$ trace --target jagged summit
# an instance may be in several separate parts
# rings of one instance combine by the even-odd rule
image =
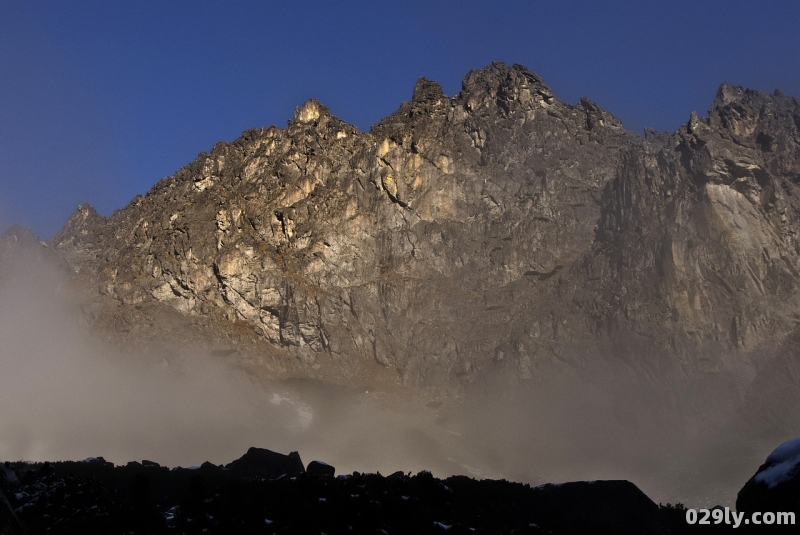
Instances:
[[[798,98],[787,95],[778,88],[772,94],[761,91],[750,89],[745,87],[732,85],[724,81],[719,87],[712,105],[712,110],[720,109],[726,106],[737,103],[743,106],[753,107],[762,106],[769,103],[773,103],[778,105],[798,106]]]
[[[724,81],[720,86],[716,94],[715,100],[712,106],[723,106],[741,98],[743,94],[747,91],[746,88],[731,85]]]
[[[552,92],[540,77],[524,66],[517,64],[509,66],[502,62],[493,62],[490,66],[479,70],[471,71],[462,79],[462,91],[466,93],[489,88],[499,89],[504,86],[511,86],[528,87],[552,98]]]
[[[62,229],[62,232],[69,232],[69,229],[74,228],[81,228],[89,222],[106,219],[100,215],[92,205],[86,202],[82,202],[70,216]]]
[[[300,107],[296,109],[294,117],[295,122],[302,123],[307,123],[318,124],[322,117],[330,117],[331,115],[330,110],[324,106],[316,99],[312,98],[307,101]]]
[[[412,100],[414,102],[436,101],[441,99],[446,98],[441,85],[437,82],[424,77],[420,77],[414,86]]]

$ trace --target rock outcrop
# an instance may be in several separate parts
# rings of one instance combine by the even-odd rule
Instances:
[[[276,478],[283,476],[293,477],[306,472],[298,452],[292,452],[287,455],[281,454],[267,449],[251,447],[242,457],[228,464],[225,468],[237,476]]]
[[[309,474],[321,476],[328,476],[333,477],[335,474],[335,467],[321,461],[315,461],[310,462],[306,469]]]
[[[457,96],[447,97],[436,82],[420,78],[410,101],[365,133],[339,119],[315,99],[301,106],[286,128],[252,129],[233,142],[223,142],[106,219],[82,204],[50,244],[98,297],[87,309],[94,327],[132,348],[178,332],[181,338],[237,353],[247,365],[273,376],[301,375],[345,382],[373,374],[436,394],[459,394],[489,376],[504,382],[545,384],[551,372],[603,380],[604,370],[658,392],[675,408],[689,398],[707,408],[710,418],[764,409],[748,385],[772,381],[779,348],[789,340],[800,316],[798,231],[800,227],[800,104],[796,98],[722,85],[706,119],[695,115],[674,134],[647,132],[644,138],[624,130],[618,119],[587,98],[574,105],[559,100],[538,76],[523,67],[497,63],[467,75]],[[726,401],[714,400],[713,391],[730,393]]]

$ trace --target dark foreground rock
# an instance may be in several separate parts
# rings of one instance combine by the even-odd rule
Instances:
[[[7,492],[16,489],[20,483],[15,473],[12,469],[10,463],[7,462],[0,466],[0,490]]]
[[[2,490],[0,490],[0,535],[20,535],[24,534],[24,530],[17,517],[12,507],[8,501]]]
[[[331,477],[335,475],[335,468],[329,464],[319,461],[315,461],[310,462],[307,468],[308,473],[315,475],[322,476],[331,476]]]
[[[291,477],[302,474],[305,470],[299,455],[296,451],[285,455],[266,449],[251,447],[245,455],[229,464],[225,468],[235,475],[241,477],[277,478],[283,474]]]
[[[388,476],[355,473],[334,478],[303,471],[292,477],[285,473],[272,478],[246,472],[242,459],[252,461],[254,454],[275,459],[292,457],[253,448],[243,458],[224,467],[206,463],[200,467],[167,469],[154,463],[131,463],[117,467],[101,462],[13,463],[13,469],[22,483],[9,498],[9,506],[1,517],[4,535],[21,533],[22,526],[12,523],[17,516],[28,533],[145,533],[150,534],[173,533],[421,533],[615,533],[660,534],[683,532],[683,509],[657,506],[632,483],[625,481],[580,482],[536,487],[500,480],[477,481],[460,475],[441,480],[424,471],[416,475],[397,473]]]
[[[601,526],[614,533],[633,533],[648,534],[664,533],[660,524],[659,507],[637,487],[628,480],[608,481],[573,482],[540,486],[535,489],[538,493],[535,507],[541,523],[567,530],[576,530],[588,533]]]
[[[783,443],[770,454],[751,479],[747,482],[738,495],[736,504],[737,510],[750,513],[756,511],[767,512],[794,512],[796,516],[800,516],[800,438],[796,438]]]

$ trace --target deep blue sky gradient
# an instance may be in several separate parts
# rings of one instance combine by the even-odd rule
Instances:
[[[415,80],[422,75],[440,82],[449,96],[458,93],[462,76],[495,60],[523,64],[541,76],[559,98],[574,103],[584,94],[622,119],[626,128],[639,131],[646,127],[673,131],[686,121],[691,111],[706,112],[721,81],[772,92],[776,88],[800,97],[800,4],[797,0],[727,1],[531,1],[279,2],[244,0],[223,2],[166,0],[51,2],[36,0],[0,0],[0,232],[14,222],[29,226],[43,238],[50,238],[81,201],[88,201],[106,216],[220,141],[234,139],[247,128],[285,124],[299,104],[315,96],[341,118],[365,130],[410,97]]]

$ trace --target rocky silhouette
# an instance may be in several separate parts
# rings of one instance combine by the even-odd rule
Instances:
[[[261,448],[250,448],[246,454],[222,467],[206,462],[199,466],[168,469],[148,460],[117,467],[99,457],[77,462],[5,463],[0,474],[0,534],[9,535],[28,533],[283,533],[461,533],[600,534],[763,533],[776,519],[756,525],[750,522],[753,512],[796,512],[799,497],[796,469],[798,440],[794,439],[775,450],[755,477],[743,487],[735,514],[722,508],[713,519],[707,510],[702,523],[681,504],[657,504],[628,480],[584,481],[532,486],[500,480],[477,480],[461,475],[439,480],[426,471],[414,475],[397,472],[390,475],[353,473],[333,477],[334,467],[315,460],[305,468],[297,452],[285,455]],[[781,522],[781,529],[790,530],[793,522]],[[773,475],[766,472],[784,463]]]
[[[414,476],[400,472],[390,475],[353,473],[336,477],[303,470],[299,456],[281,454],[253,447],[246,455],[224,467],[205,463],[200,467],[171,469],[134,462],[120,468],[94,458],[79,462],[35,463],[14,463],[5,469],[20,473],[20,481],[9,492],[10,507],[0,492],[0,520],[3,534],[42,533],[382,533],[671,533],[680,526],[680,509],[658,506],[628,481],[580,482],[536,487],[503,481],[478,481],[461,475],[441,480],[424,471]],[[264,468],[273,475],[265,478]]]

